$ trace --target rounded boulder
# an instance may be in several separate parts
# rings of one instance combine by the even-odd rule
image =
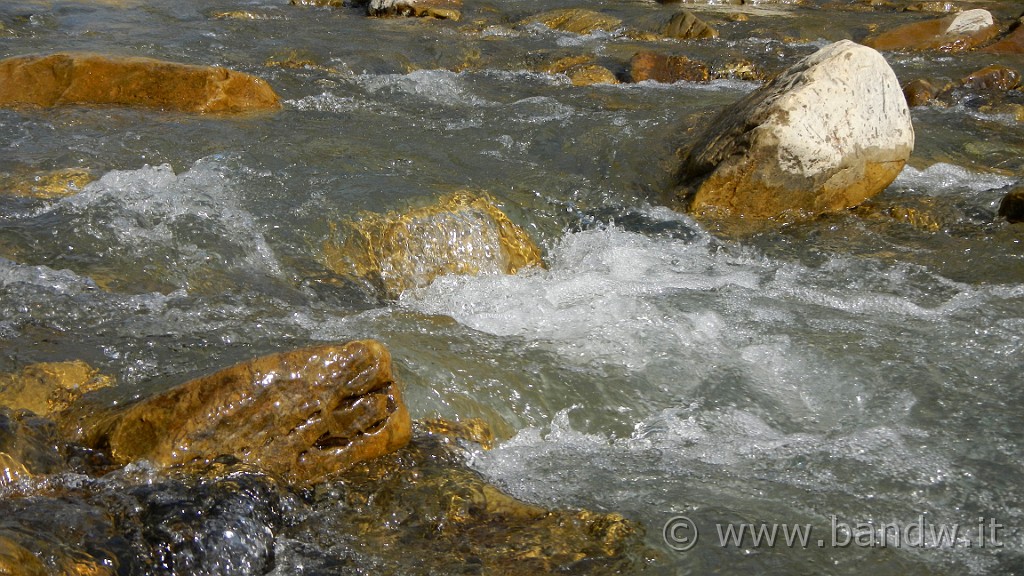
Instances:
[[[896,76],[881,54],[870,48],[845,40],[830,45],[796,63],[769,83],[722,111],[698,136],[683,157],[678,186],[673,192],[672,203],[698,215],[773,218],[805,217],[850,208],[879,193],[893,181],[907,161],[914,147],[914,132],[907,103]]]

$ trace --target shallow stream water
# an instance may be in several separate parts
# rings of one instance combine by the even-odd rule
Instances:
[[[413,417],[484,418],[502,438],[495,449],[470,453],[471,466],[511,494],[538,505],[616,511],[646,526],[646,542],[659,553],[648,570],[666,574],[1007,574],[1024,572],[1024,387],[1024,228],[995,219],[999,199],[1023,180],[1024,130],[1012,116],[983,113],[969,104],[913,109],[917,146],[906,170],[878,199],[929,209],[930,228],[879,215],[849,213],[745,235],[725,234],[661,206],[678,146],[713,114],[760,84],[743,80],[574,86],[563,76],[533,71],[541,61],[587,53],[620,74],[633,51],[670,42],[641,42],[608,32],[582,36],[514,23],[541,10],[574,5],[561,0],[466,3],[461,22],[367,18],[361,9],[290,6],[283,0],[25,0],[0,5],[0,56],[82,49],[223,66],[265,77],[285,101],[280,113],[224,118],[123,109],[0,110],[0,173],[15,176],[82,167],[98,178],[76,194],[52,200],[0,195],[0,373],[41,361],[82,359],[119,380],[110,402],[134,399],[255,355],[316,342],[373,337],[390,347]],[[488,194],[543,247],[547,268],[511,276],[445,277],[391,302],[324,267],[322,250],[335,224],[370,212],[400,211],[466,189]],[[846,10],[853,5],[688,5],[722,33],[716,40],[678,44],[691,57],[714,63],[744,57],[771,74],[836,39],[862,39],[873,27],[937,16],[910,12]],[[1020,66],[1019,57],[886,53],[901,82],[924,75],[955,78],[994,62]],[[721,529],[743,525],[811,525],[807,546],[720,543]],[[893,541],[882,525],[917,525],[960,529],[945,545]],[[587,5],[628,19],[679,7],[608,0]],[[1019,14],[1019,3],[983,2],[1004,24]],[[316,64],[298,68],[266,65],[291,54]],[[281,566],[301,566],[300,549],[280,549]],[[676,551],[693,532],[701,534],[693,549]],[[252,17],[218,17],[241,9]]]

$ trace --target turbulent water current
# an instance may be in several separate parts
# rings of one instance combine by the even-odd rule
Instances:
[[[0,110],[0,172],[10,180],[73,167],[96,178],[68,197],[42,198],[0,194],[0,373],[41,361],[82,359],[118,380],[111,403],[140,397],[246,358],[312,343],[373,337],[390,347],[413,417],[484,418],[500,437],[494,450],[469,453],[470,466],[514,496],[539,505],[618,512],[644,526],[653,555],[647,570],[660,574],[1007,574],[1024,572],[1024,229],[995,218],[1000,198],[1023,180],[1024,132],[1018,119],[963,104],[912,109],[917,145],[909,165],[878,200],[916,206],[930,215],[926,225],[864,210],[743,234],[717,230],[663,206],[678,147],[713,114],[760,85],[750,80],[574,86],[565,76],[538,71],[537,61],[587,53],[619,73],[634,51],[654,44],[611,33],[571,34],[515,22],[540,10],[576,5],[559,0],[466,0],[462,20],[372,19],[361,8],[294,6],[283,0],[8,0],[0,5],[0,57],[77,49],[224,66],[266,78],[285,102],[280,112],[227,118],[120,108],[71,107],[48,110]],[[461,189],[488,194],[542,246],[546,267],[512,275],[446,276],[391,301],[324,266],[323,248],[339,224],[367,212],[405,211]],[[771,74],[836,39],[861,39],[876,25],[923,17],[905,12],[855,11],[813,2],[802,6],[773,3],[686,5],[720,29],[721,38],[686,44],[687,54],[712,62],[742,57]],[[927,75],[955,78],[998,60],[977,54],[885,54],[901,81]],[[599,0],[586,6],[627,17],[679,8],[636,1]],[[777,543],[729,542],[723,529],[778,527]],[[784,543],[782,531],[808,525],[810,540]],[[1015,17],[1020,4],[993,1],[996,18]],[[300,566],[299,551],[280,549],[280,566]],[[956,536],[937,543],[927,532],[955,526]],[[274,65],[290,57],[311,62],[297,67]]]

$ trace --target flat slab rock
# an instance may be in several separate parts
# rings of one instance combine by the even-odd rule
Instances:
[[[747,217],[751,218],[802,217],[846,209],[880,192],[899,174],[914,147],[914,134],[908,107],[896,77],[884,58],[875,50],[844,40],[821,49],[783,72],[776,79],[727,108],[700,133],[685,155],[680,171],[680,185],[671,201],[698,215]]]
[[[0,60],[0,107],[50,107],[66,105],[135,106],[180,112],[221,114],[275,110],[281,107],[279,97],[264,80],[247,74],[218,67],[196,66],[147,58],[111,56],[89,53],[57,53],[57,54],[21,56]]]

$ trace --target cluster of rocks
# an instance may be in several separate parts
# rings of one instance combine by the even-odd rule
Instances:
[[[93,390],[111,381],[81,362],[34,365],[0,379],[0,490],[4,524],[0,528],[0,568],[11,574],[129,574],[155,566],[169,573],[263,574],[274,565],[275,534],[292,535],[330,550],[348,538],[379,552],[395,541],[431,542],[419,561],[442,573],[463,565],[471,555],[482,570],[511,574],[550,573],[581,565],[604,567],[610,574],[644,556],[640,526],[618,515],[545,509],[522,502],[489,485],[467,467],[452,442],[456,439],[489,443],[488,431],[478,423],[422,422],[414,428],[391,369],[390,355],[381,343],[368,340],[300,349],[257,358],[187,382],[155,396],[118,408],[97,399]],[[42,509],[58,514],[65,521],[56,535],[51,523],[38,521]],[[324,491],[337,494],[320,506],[316,494]],[[95,482],[76,480],[82,473],[105,478]]]

